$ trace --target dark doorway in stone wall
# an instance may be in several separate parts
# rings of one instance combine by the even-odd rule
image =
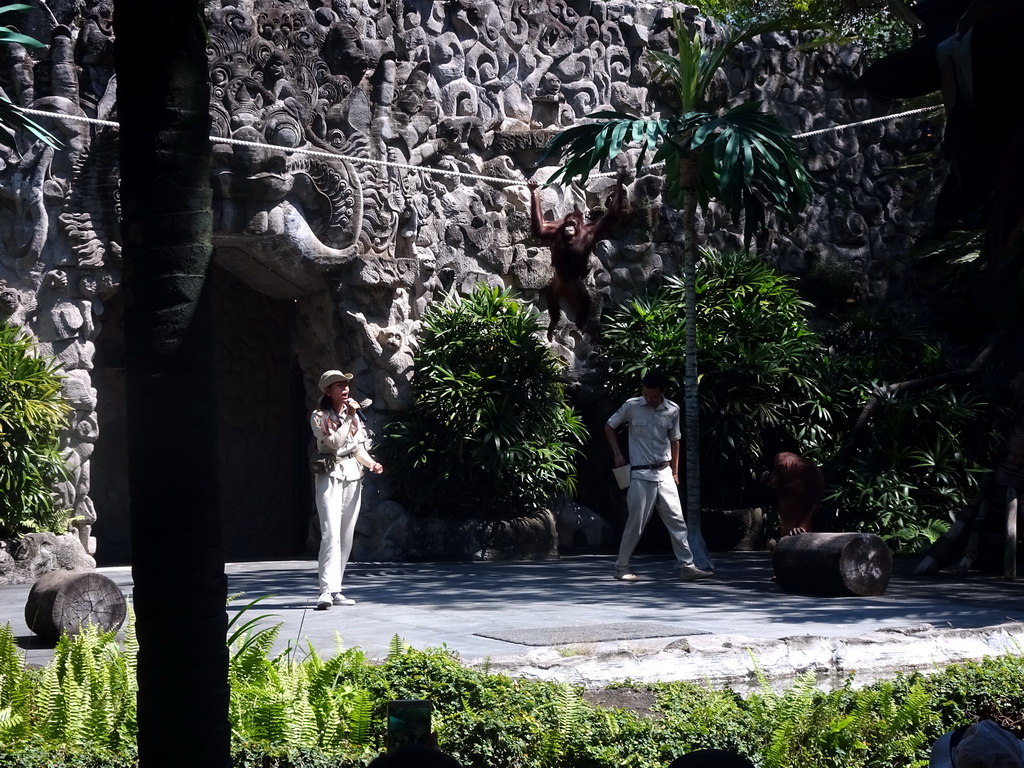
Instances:
[[[273,299],[255,290],[224,269],[215,265],[212,271],[217,335],[217,390],[221,501],[228,561],[288,558],[303,554],[312,501],[307,458],[309,433],[302,380],[293,349],[296,310],[294,301]]]
[[[302,379],[293,349],[295,306],[292,300],[275,300],[251,289],[222,267],[212,267],[217,341],[217,397],[221,503],[228,561],[304,557],[306,535],[313,508],[312,491],[306,458],[310,436]],[[91,461],[91,495],[98,513],[93,533],[97,540],[96,562],[100,565],[118,565],[130,562],[130,537],[123,325],[123,295],[118,293],[104,303],[92,377],[98,398],[99,437]],[[172,519],[168,523],[168,545],[191,532],[176,530]]]

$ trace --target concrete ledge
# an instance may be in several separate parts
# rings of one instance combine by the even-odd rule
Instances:
[[[812,672],[823,689],[842,685],[851,676],[855,687],[894,677],[897,673],[936,670],[948,664],[1019,652],[1024,648],[1024,623],[1015,622],[975,629],[938,629],[928,624],[883,629],[852,637],[793,636],[777,639],[752,638],[739,635],[704,635],[673,639],[608,643],[540,649],[526,654],[472,662],[474,666],[535,679],[566,681],[594,689],[628,679],[640,682],[684,681],[745,692],[758,689],[757,669],[766,674],[775,690],[783,689],[804,673]]]

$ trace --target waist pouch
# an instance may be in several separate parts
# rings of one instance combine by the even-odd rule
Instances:
[[[332,454],[322,454],[310,460],[310,469],[315,474],[330,474],[334,469],[336,465],[336,457]]]

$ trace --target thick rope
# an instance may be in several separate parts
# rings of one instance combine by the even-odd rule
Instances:
[[[943,105],[935,105],[927,107],[919,108],[889,115],[873,118],[863,120],[852,123],[821,129],[791,136],[791,139],[795,140],[807,138],[831,132],[838,132],[848,128],[894,120],[909,116],[944,109]]]
[[[416,166],[405,163],[344,155],[327,151],[304,148],[291,148],[223,137],[210,136],[211,142],[283,152],[289,154],[299,154],[328,159],[334,161],[340,160],[352,163],[405,170],[463,179],[477,180],[507,186],[521,186],[528,182],[501,177],[461,172],[456,169],[433,168],[426,166]],[[943,109],[942,105],[935,105],[821,129],[791,136],[793,141],[870,124],[900,119],[909,116]],[[42,116],[72,122],[79,122],[91,125],[119,128],[119,122],[14,106],[18,111],[31,116]],[[593,177],[608,177],[617,175],[617,171],[593,173]],[[645,166],[642,170],[646,171],[663,166],[664,162]]]

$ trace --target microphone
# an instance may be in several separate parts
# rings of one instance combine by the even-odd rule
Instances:
[[[366,422],[366,418],[362,411],[366,408],[370,407],[373,403],[373,399],[367,398],[361,401],[356,401],[351,398],[346,401],[350,404],[355,403],[358,407],[355,409],[355,413],[361,421]]]

